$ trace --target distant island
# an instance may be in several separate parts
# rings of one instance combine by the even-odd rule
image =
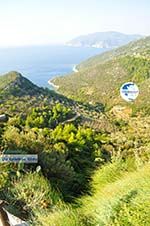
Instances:
[[[103,48],[108,48],[108,49],[112,48],[116,48],[122,45],[124,45],[132,41],[134,41],[140,38],[142,38],[142,35],[136,34],[130,35],[132,34],[125,34],[118,32],[113,31],[109,31],[107,32],[98,32],[81,36],[77,37],[66,43],[66,45],[70,46],[79,47],[86,47]]]

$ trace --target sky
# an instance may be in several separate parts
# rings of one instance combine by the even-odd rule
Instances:
[[[11,46],[41,45],[63,43],[78,36],[95,32],[112,31],[116,31],[128,34],[135,34],[150,35],[150,0],[0,0],[0,47]]]

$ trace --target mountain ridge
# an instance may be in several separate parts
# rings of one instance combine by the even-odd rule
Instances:
[[[111,60],[112,58],[121,56],[128,55],[137,56],[142,54],[142,57],[146,57],[146,49],[149,49],[150,47],[150,36],[149,36],[142,38],[138,40],[134,41],[131,42],[118,48],[111,50],[105,52],[97,55],[86,60],[82,62],[78,65],[77,64],[77,69],[81,69],[81,67],[86,67],[86,65],[89,67],[91,63],[93,64],[102,63]]]
[[[32,95],[36,93],[36,92],[38,93],[40,92],[40,88],[34,84],[29,80],[23,76],[22,77],[21,73],[14,71],[12,71],[0,76],[0,94],[11,94],[16,96],[27,95]]]

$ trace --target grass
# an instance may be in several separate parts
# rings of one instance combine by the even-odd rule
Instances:
[[[65,204],[62,208],[62,206],[57,209],[53,212],[47,212],[46,214],[44,213],[42,214],[41,212],[37,213],[38,217],[38,224],[44,226],[84,226],[84,224],[78,216],[78,212],[74,210],[73,209],[72,207],[68,205],[66,207]]]
[[[92,188],[91,195],[84,196],[78,200],[76,205],[65,204],[62,202],[58,204],[51,210],[47,210],[46,212],[41,211],[36,211],[37,221],[36,225],[49,226],[140,226],[150,226],[150,218],[149,214],[150,210],[150,190],[149,192],[150,184],[150,165],[148,164],[139,169],[136,169],[134,162],[132,159],[125,161],[118,161],[107,165],[102,168],[97,170],[93,176],[93,179],[91,184]]]
[[[128,169],[125,167],[118,168],[120,164],[117,167],[116,163],[111,165],[107,166],[102,169],[98,170],[94,176],[92,184],[95,191],[94,195],[86,197],[82,200],[81,200],[83,207],[81,208],[82,212],[87,218],[92,219],[91,225],[100,226],[129,226],[127,225],[135,226],[139,225],[142,226],[146,226],[150,225],[150,218],[149,214],[150,208],[149,204],[150,200],[150,194],[149,190],[150,186],[150,165],[146,165],[142,168],[138,170],[132,172],[132,168]]]

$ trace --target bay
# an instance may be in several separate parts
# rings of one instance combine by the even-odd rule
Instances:
[[[61,45],[50,45],[46,46],[34,46],[10,48],[0,48],[0,75],[4,74],[10,71],[17,71],[37,85],[41,87],[50,87],[47,81],[57,76],[64,75],[68,73],[72,72],[73,67],[83,61],[95,55],[96,55],[101,53],[109,49],[100,49],[87,47],[76,47]]]

